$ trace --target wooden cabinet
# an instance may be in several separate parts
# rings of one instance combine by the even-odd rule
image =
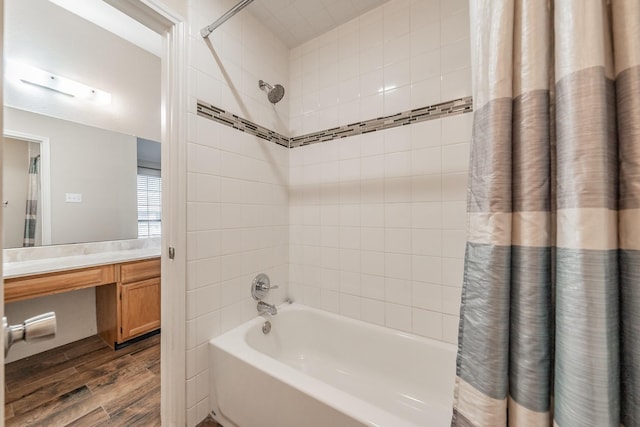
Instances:
[[[160,280],[161,262],[159,257],[138,261],[103,265],[9,278],[4,280],[4,297],[6,303],[93,287],[96,289],[96,316],[98,333],[109,345],[114,347],[128,340],[160,328]]]
[[[160,326],[160,277],[122,285],[121,288],[121,340],[124,341],[139,335],[158,329]]]
[[[96,288],[96,309],[98,333],[108,344],[114,347],[128,340],[160,328],[160,258],[120,264],[116,266],[117,283]]]

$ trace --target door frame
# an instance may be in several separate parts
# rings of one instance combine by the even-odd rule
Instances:
[[[0,85],[0,102],[4,107],[4,28],[4,1],[0,0],[0,55],[3,59],[0,63],[0,75],[2,75],[2,82]],[[5,414],[5,374],[4,363],[5,355],[4,351],[0,350],[0,377],[2,381],[2,387],[0,387],[0,418],[0,426],[4,426]],[[4,134],[0,132],[0,193],[2,192],[3,184],[3,163],[4,157],[3,153],[5,142]],[[4,318],[4,293],[3,264],[0,262],[0,296],[1,300],[0,309],[0,317]],[[2,248],[2,232],[3,210],[0,208],[0,248]],[[4,129],[4,108],[0,110],[0,129]],[[4,324],[1,331],[4,336]]]
[[[108,3],[162,35],[164,39],[161,79],[162,91],[161,100],[162,204],[161,289],[161,418],[164,426],[186,426],[186,193],[187,77],[187,54],[188,28],[184,18],[158,0],[104,0]],[[174,258],[169,257],[169,248],[173,248]]]

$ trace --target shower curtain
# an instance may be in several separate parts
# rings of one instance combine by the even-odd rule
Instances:
[[[474,66],[474,123],[468,195],[469,218],[458,347],[453,426],[640,426],[640,0],[476,0],[471,2]]]
[[[23,247],[31,247],[35,246],[37,222],[37,216],[39,193],[39,184],[40,180],[39,175],[40,154],[34,157],[31,157],[29,167],[28,184],[25,217],[23,243]]]

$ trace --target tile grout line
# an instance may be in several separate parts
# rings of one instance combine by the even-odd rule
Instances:
[[[287,148],[294,148],[383,130],[466,113],[473,112],[473,105],[472,96],[457,99],[373,119],[353,123],[289,138],[279,133],[262,126],[203,101],[197,99],[197,115],[271,142]]]

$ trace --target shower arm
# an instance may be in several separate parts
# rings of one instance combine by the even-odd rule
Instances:
[[[207,38],[213,31],[241,10],[248,5],[254,1],[252,0],[242,0],[238,3],[223,15],[211,24],[203,28],[200,33],[203,38]]]
[[[263,90],[266,88],[268,90],[272,90],[273,88],[274,87],[270,84],[262,80],[259,80],[259,87],[262,91]]]

